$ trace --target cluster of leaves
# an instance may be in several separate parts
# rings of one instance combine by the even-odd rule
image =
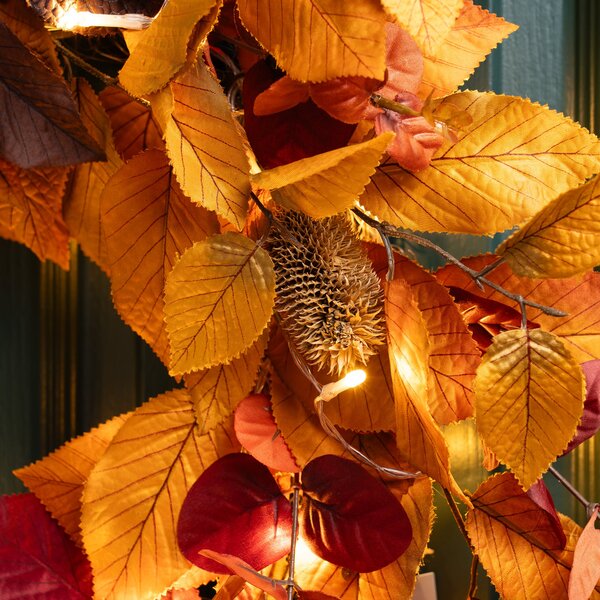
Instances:
[[[596,433],[599,427],[600,279],[591,269],[600,262],[598,238],[600,140],[563,115],[521,98],[457,89],[479,64],[515,27],[466,0],[347,0],[332,7],[323,0],[298,0],[287,15],[276,1],[170,0],[145,31],[124,33],[129,52],[116,84],[95,93],[88,81],[65,74],[53,37],[23,0],[0,1],[1,72],[0,235],[27,245],[38,257],[68,268],[68,241],[71,237],[110,277],[115,306],[124,321],[146,341],[184,386],[152,399],[132,413],[118,416],[16,473],[34,494],[0,500],[0,591],[21,598],[198,598],[197,587],[219,575],[219,598],[256,597],[246,581],[282,600],[293,585],[301,598],[410,598],[433,523],[431,480],[468,506],[465,533],[496,588],[507,597],[600,598],[596,512],[585,530],[556,511],[540,477],[557,457]],[[381,277],[387,343],[366,363],[367,382],[332,399],[322,410],[340,436],[332,437],[315,410],[313,383],[273,317],[277,277],[264,237],[279,211],[294,210],[318,220],[353,210],[385,236],[397,230],[486,234],[518,227],[493,256],[479,256],[432,273],[375,240],[367,224],[356,228],[371,268]],[[508,468],[468,494],[453,479],[443,425],[474,417],[492,469],[500,462]],[[244,72],[242,121],[213,73],[208,47],[216,38],[232,41],[231,60]],[[312,548],[287,563],[297,516],[284,493],[302,499],[299,540]],[[416,474],[404,480],[358,465],[356,448],[374,464]],[[321,385],[333,381],[330,373],[314,372]]]

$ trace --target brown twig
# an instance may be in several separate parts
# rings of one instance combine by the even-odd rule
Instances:
[[[288,600],[293,600],[295,584],[294,582],[295,572],[296,547],[298,531],[299,509],[299,498],[300,482],[298,473],[294,473],[293,478],[292,519],[291,546],[289,556],[289,566],[287,586],[287,592]]]
[[[421,113],[412,109],[406,105],[381,96],[377,94],[372,94],[370,98],[371,103],[376,106],[382,108],[405,115],[410,116],[420,116]]]
[[[584,506],[588,519],[590,518],[596,506],[600,506],[598,503],[590,501],[581,494],[566,477],[563,476],[558,470],[551,466],[548,470],[558,481],[561,484],[565,487],[574,498]]]
[[[93,76],[101,81],[107,86],[118,86],[118,79],[109,76],[91,65],[74,52],[65,46],[58,40],[54,40],[54,42],[59,51],[84,70],[91,74]]]
[[[468,594],[468,600],[475,600],[477,592],[477,574],[479,563],[479,558],[477,554],[473,552],[470,570],[470,574]]]
[[[444,487],[442,487],[444,494],[450,509],[456,522],[458,527],[468,544],[472,551],[472,545],[466,527],[464,519],[451,493]]]

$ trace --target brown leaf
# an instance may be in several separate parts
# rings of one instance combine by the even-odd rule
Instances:
[[[5,24],[0,23],[0,42],[2,46],[2,60],[0,74],[0,114],[3,120],[3,135],[0,141],[0,155],[5,159],[23,168],[53,167],[70,165],[105,158],[103,151],[89,135],[82,123],[71,95],[63,80],[50,70],[27,49]]]
[[[76,82],[76,96],[83,123],[98,145],[105,150],[107,158],[106,162],[96,162],[79,165],[71,179],[65,200],[64,214],[70,233],[78,242],[83,252],[108,274],[109,265],[101,219],[100,199],[108,180],[122,164],[121,160],[114,146],[110,122],[98,98],[87,81],[79,78]]]
[[[81,497],[84,485],[92,469],[102,456],[117,432],[127,420],[131,413],[116,417],[68,442],[44,458],[28,466],[15,470],[14,474],[37,496],[48,510],[77,544],[82,545],[80,529],[81,507]]]
[[[110,266],[112,293],[115,305],[124,321],[149,344],[163,362],[168,363],[169,348],[163,313],[165,281],[177,258],[196,242],[218,232],[219,228],[215,214],[195,205],[184,195],[175,179],[167,157],[162,150],[151,149],[132,159],[115,173],[107,183],[101,197],[101,218],[105,236],[108,262]]]
[[[535,280],[514,275],[507,264],[502,264],[486,277],[514,293],[522,294],[526,298],[558,309],[567,313],[568,317],[558,318],[544,313],[540,310],[528,307],[527,316],[529,320],[538,324],[545,330],[559,336],[575,359],[579,363],[600,357],[600,322],[597,316],[600,303],[600,274],[591,272],[573,278]],[[476,287],[470,276],[454,266],[447,266],[436,273],[437,280],[447,286],[455,286],[493,300],[514,306],[518,309],[518,304],[508,300],[503,295],[488,287],[483,291]],[[498,258],[494,256],[488,255],[463,260],[471,269],[480,270]],[[582,298],[587,299],[582,304]]]
[[[599,509],[598,505],[593,512],[586,526],[582,532],[575,548],[572,570],[569,580],[569,600],[587,600],[594,592],[594,588],[598,589],[600,581],[600,532],[596,527]]]
[[[128,160],[143,151],[152,148],[164,149],[161,129],[155,116],[150,108],[130,96],[122,89],[114,86],[110,86],[103,89],[99,94],[99,98],[110,120],[114,138],[114,145],[123,159]]]
[[[119,431],[91,474],[84,490],[81,527],[84,545],[93,567],[95,595],[105,599],[122,598],[153,599],[187,575],[187,588],[208,582],[212,576],[196,569],[191,584],[188,561],[179,553],[176,537],[176,522],[179,511],[188,490],[200,474],[219,457],[239,449],[230,422],[205,435],[200,434],[191,400],[186,390],[176,390],[157,397],[138,408]]]
[[[22,169],[9,163],[0,160],[0,236],[23,243],[35,253],[40,260],[52,260],[64,269],[69,269],[68,231],[62,216],[62,199],[69,172],[68,168]]]

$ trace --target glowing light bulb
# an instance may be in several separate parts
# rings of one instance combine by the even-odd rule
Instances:
[[[347,390],[362,384],[366,378],[366,374],[364,370],[359,369],[350,372],[342,379],[336,382],[329,383],[324,385],[318,399],[322,401],[328,401]]]
[[[65,30],[71,30],[76,28],[99,27],[115,27],[125,29],[129,29],[140,30],[148,27],[154,19],[141,14],[125,14],[121,15],[103,14],[97,14],[86,11],[78,11],[75,6],[71,6],[56,20],[56,27]]]

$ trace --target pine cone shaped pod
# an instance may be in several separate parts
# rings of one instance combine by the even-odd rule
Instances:
[[[295,244],[274,226],[269,239],[269,247],[276,274],[276,296],[275,307],[281,319],[283,328],[298,352],[311,364],[339,374],[361,363],[366,364],[368,358],[376,352],[375,347],[385,342],[382,292],[379,281],[359,241],[353,233],[347,216],[342,215],[316,220],[301,213],[289,211],[276,216],[279,223],[299,244]]]

